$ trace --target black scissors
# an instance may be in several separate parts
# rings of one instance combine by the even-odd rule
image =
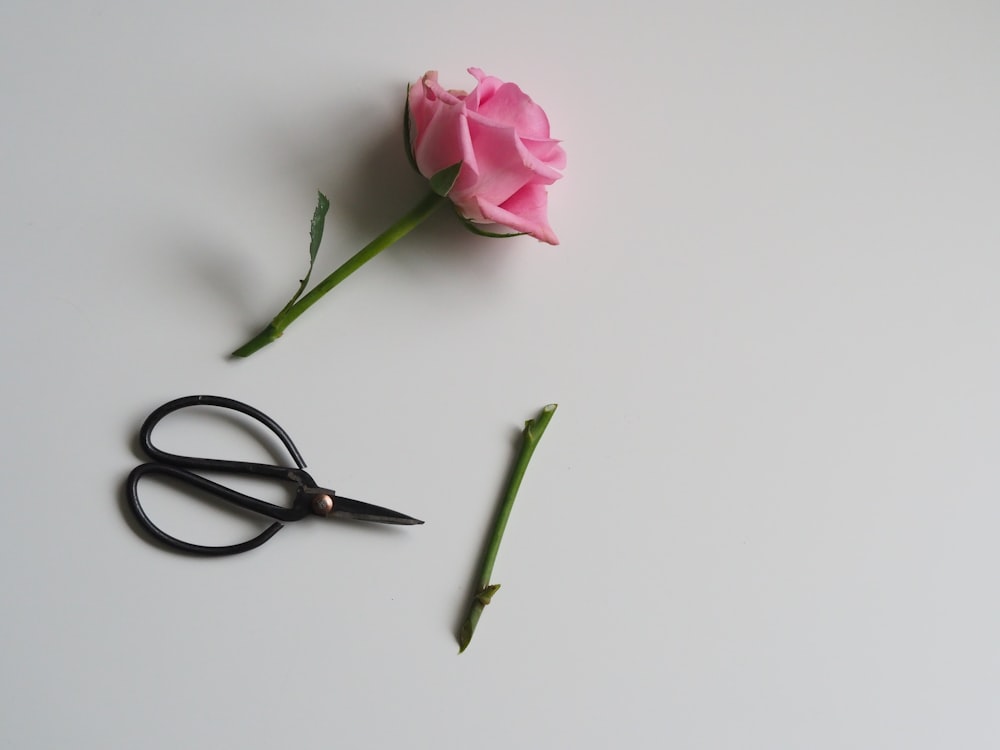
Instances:
[[[287,433],[271,418],[251,406],[225,397],[197,395],[173,400],[154,410],[142,424],[139,436],[142,449],[153,461],[133,468],[128,477],[126,491],[130,507],[140,525],[155,538],[167,546],[193,554],[212,556],[230,555],[249,551],[263,544],[283,527],[282,523],[302,520],[311,513],[322,516],[332,516],[380,523],[410,525],[424,522],[392,510],[336,495],[334,491],[320,487],[305,470],[305,463]],[[240,412],[260,422],[278,437],[295,463],[296,468],[258,463],[189,457],[168,453],[152,446],[151,433],[156,424],[168,414],[189,406],[213,406]],[[190,543],[171,536],[156,526],[141,507],[137,493],[139,479],[148,474],[165,475],[198,488],[228,503],[273,519],[273,523],[257,536],[239,544],[220,546],[207,546]],[[269,478],[294,485],[296,497],[290,507],[277,505],[249,496],[203,477],[191,470],[209,471]]]

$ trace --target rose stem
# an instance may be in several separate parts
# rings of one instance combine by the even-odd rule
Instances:
[[[461,653],[468,647],[478,622],[485,607],[499,588],[499,584],[491,584],[490,580],[497,555],[514,502],[522,480],[533,453],[556,409],[557,404],[549,404],[544,407],[536,418],[525,422],[520,450],[509,479],[484,556],[476,591],[470,606],[469,614],[460,629],[458,639]]]
[[[431,191],[418,204],[319,283],[290,307],[278,315],[259,333],[231,354],[235,357],[247,357],[279,338],[288,326],[324,295],[385,249],[403,237],[421,223],[437,208],[446,201],[445,197]]]

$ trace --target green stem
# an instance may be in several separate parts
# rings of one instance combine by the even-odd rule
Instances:
[[[484,555],[482,567],[475,594],[471,603],[469,613],[459,632],[460,653],[464,651],[469,644],[485,606],[489,603],[500,586],[490,582],[494,565],[510,514],[522,480],[533,453],[556,409],[557,404],[549,404],[543,408],[536,418],[525,423],[520,450],[509,478],[507,487]]]
[[[247,357],[279,338],[288,326],[324,295],[385,249],[403,237],[421,223],[437,208],[445,202],[446,198],[434,192],[429,192],[417,205],[348,260],[293,304],[285,308],[259,333],[231,354],[235,357]]]

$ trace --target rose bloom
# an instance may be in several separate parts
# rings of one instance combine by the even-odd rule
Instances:
[[[420,173],[427,178],[461,161],[463,165],[448,197],[462,216],[475,224],[499,224],[554,245],[558,240],[547,220],[547,186],[559,179],[566,162],[565,153],[557,140],[551,139],[548,119],[543,109],[513,83],[506,83],[475,68],[469,68],[479,84],[469,93],[441,88],[435,71],[427,72],[409,91],[411,151]]]

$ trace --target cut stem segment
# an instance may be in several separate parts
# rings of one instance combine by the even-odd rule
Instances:
[[[461,653],[468,647],[485,606],[490,602],[500,586],[490,582],[494,565],[510,514],[522,480],[533,453],[556,409],[557,404],[549,404],[543,408],[536,418],[525,423],[520,449],[511,473],[484,556],[481,570],[468,615],[460,629],[458,636]]]

